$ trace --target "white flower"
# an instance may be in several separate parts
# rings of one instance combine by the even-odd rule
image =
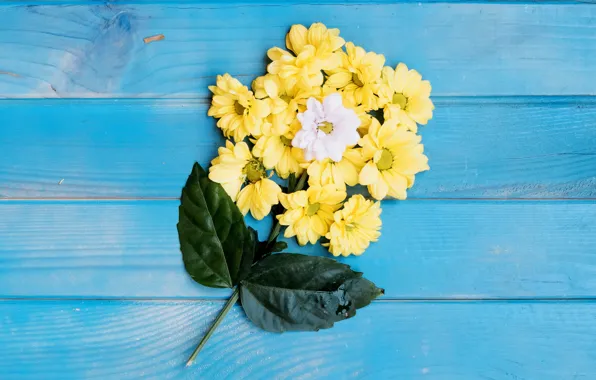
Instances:
[[[309,161],[314,158],[319,161],[329,158],[338,163],[341,159],[346,147],[355,145],[360,137],[357,129],[360,125],[360,120],[353,110],[345,108],[342,104],[342,99],[339,93],[329,94],[324,100],[322,104],[314,98],[309,98],[307,102],[307,110],[297,115],[302,127],[296,134],[291,144],[304,150],[305,159]]]

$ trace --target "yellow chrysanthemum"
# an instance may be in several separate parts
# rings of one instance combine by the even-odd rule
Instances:
[[[270,109],[268,101],[264,100],[256,99],[251,91],[237,80],[228,74],[222,76],[218,76],[216,86],[208,86],[213,95],[212,102],[208,115],[219,119],[217,125],[224,133],[226,137],[232,137],[236,142],[241,141],[248,135],[259,136],[261,133],[261,127],[264,118],[269,115]]]
[[[423,153],[423,146],[420,142],[421,137],[397,124],[396,120],[388,120],[381,126],[378,120],[373,119],[369,128],[368,134],[361,139],[358,144],[362,146],[362,155],[366,162],[359,175],[359,181],[361,185],[366,185],[370,194],[376,199],[380,200],[388,196],[399,199],[405,199],[407,195],[406,190],[414,184],[415,174],[429,169],[428,159]]]
[[[252,216],[257,220],[261,220],[271,212],[271,207],[279,202],[278,200],[278,196],[281,192],[280,187],[273,181],[266,177],[260,177],[262,178],[254,182],[251,182],[241,190],[238,196],[237,204],[241,212],[245,215],[250,210]]]
[[[340,52],[341,64],[335,69],[326,71],[329,76],[325,82],[325,86],[340,90],[349,104],[364,106],[366,111],[374,110],[383,106],[376,94],[382,71],[385,60],[383,55],[372,52],[366,52],[362,47],[356,46],[349,41],[346,45],[346,53]]]
[[[266,123],[263,127],[263,134],[255,143],[252,152],[255,156],[261,158],[266,169],[275,169],[277,174],[282,178],[286,178],[291,174],[301,175],[304,170],[303,166],[306,162],[303,150],[292,146],[291,142],[295,132],[291,127],[285,124],[280,124]]]
[[[219,156],[212,160],[209,170],[209,178],[213,181],[221,184],[228,194],[237,204],[241,212],[245,215],[250,211],[255,219],[260,220],[270,213],[272,206],[278,203],[278,196],[281,192],[281,188],[276,183],[269,179],[262,163],[252,155],[246,143],[242,142],[234,144],[226,140],[226,147],[220,147],[218,151]]]
[[[315,23],[307,30],[303,25],[293,25],[286,38],[287,47],[297,55],[293,56],[290,52],[277,47],[270,49],[267,54],[272,61],[268,66],[268,72],[272,74],[278,74],[288,88],[292,89],[296,87],[305,90],[322,85],[324,78],[321,70],[332,70],[340,64],[340,58],[336,53],[346,42],[340,37],[338,29],[328,29],[322,23]]]
[[[434,106],[430,98],[431,86],[429,80],[423,80],[420,74],[415,70],[409,70],[405,64],[399,63],[395,70],[390,67],[384,67],[382,73],[382,85],[379,91],[379,96],[385,101],[384,116],[386,120],[393,119],[398,119],[400,123],[413,132],[417,132],[417,124],[425,125],[432,118],[433,114]]]
[[[347,257],[351,254],[360,255],[367,249],[371,242],[376,242],[380,235],[380,230],[382,223],[380,217],[381,212],[380,203],[366,200],[362,195],[358,194],[353,196],[346,202],[341,210],[335,212],[334,217],[334,221],[331,225],[326,237],[329,241],[328,245],[329,252],[336,256],[342,255]]]
[[[313,46],[316,50],[316,57],[322,61],[334,60],[333,54],[341,48],[345,44],[345,40],[339,36],[340,30],[335,28],[329,29],[322,23],[313,23],[308,29],[304,26],[299,24],[293,25],[286,37],[286,47],[297,55],[298,55],[309,45]]]
[[[276,128],[280,128],[281,124],[288,125],[292,123],[296,118],[297,113],[306,110],[306,102],[309,97],[319,97],[321,90],[320,86],[305,90],[298,88],[290,88],[286,86],[284,82],[278,75],[268,74],[257,78],[253,82],[252,87],[257,99],[262,99],[267,98],[270,100],[271,110],[270,121]]]
[[[350,186],[355,186],[358,182],[358,174],[365,163],[360,148],[347,148],[344,153],[341,161],[335,163],[332,159],[327,159],[320,161],[314,161],[308,164],[307,172],[309,176],[308,182],[310,186],[322,186],[332,184],[341,190],[345,190],[346,184]]]
[[[333,221],[333,213],[341,207],[341,202],[345,199],[346,195],[345,191],[340,191],[333,185],[321,186],[311,186],[306,191],[302,190],[289,194],[279,194],[279,198],[286,211],[282,214],[277,216],[280,224],[287,227],[284,234],[286,238],[296,236],[300,245],[304,245],[308,243],[314,244],[329,231],[329,227]]]

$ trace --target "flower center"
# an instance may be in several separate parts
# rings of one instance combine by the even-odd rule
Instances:
[[[245,174],[247,179],[252,183],[254,183],[258,181],[262,178],[266,176],[266,172],[263,166],[258,160],[252,160],[247,163],[243,169],[244,174]]]
[[[356,228],[356,226],[352,223],[347,223],[345,226],[345,228],[346,232],[350,232]]]
[[[282,143],[286,146],[291,146],[292,140],[284,136],[281,136],[280,139]]]
[[[315,204],[310,204],[307,208],[306,212],[307,216],[312,216],[316,214],[320,208],[320,203],[313,203]]]
[[[241,116],[244,115],[245,107],[242,105],[237,101],[236,101],[234,105],[236,113]]]
[[[281,95],[278,97],[284,101],[284,102],[289,103],[293,99],[289,96],[284,94],[285,95]]]
[[[361,87],[365,86],[364,85],[362,81],[361,81],[357,73],[353,73],[352,76],[352,82],[358,86]]]
[[[381,156],[379,160],[376,164],[378,169],[381,170],[386,170],[391,168],[393,163],[393,156],[389,150],[385,149],[383,149]]]
[[[397,93],[393,95],[392,103],[400,106],[401,109],[404,110],[406,109],[407,102],[407,98],[402,94],[401,93]]]
[[[322,123],[318,125],[318,129],[326,134],[330,134],[333,130],[333,124],[332,124],[328,122],[322,122]]]

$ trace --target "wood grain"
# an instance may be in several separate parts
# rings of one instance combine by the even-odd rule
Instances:
[[[291,24],[320,21],[341,29],[345,38],[386,56],[388,64],[396,65],[400,59],[418,70],[434,84],[434,95],[594,95],[596,87],[596,49],[593,43],[596,33],[592,20],[596,17],[596,8],[588,4],[567,4],[554,2],[545,6],[533,3],[523,4],[433,3],[411,2],[392,4],[340,4],[335,1],[331,4],[318,5],[301,2],[264,4],[223,4],[198,2],[154,4],[134,4],[118,3],[62,6],[54,5],[16,6],[12,3],[0,8],[0,71],[16,74],[0,76],[0,96],[10,98],[21,97],[205,97],[217,74],[228,72],[248,82],[265,71],[265,51],[275,45],[283,45],[285,34]],[[166,40],[158,44],[144,44],[143,38],[162,33]]]
[[[4,126],[0,131],[0,150],[6,159],[0,160],[0,198],[84,198],[177,197],[195,159],[206,166],[213,157],[223,140],[214,120],[206,116],[208,105],[201,101],[175,100],[102,100],[76,101],[44,100],[37,101],[12,100],[0,102]],[[596,103],[591,98],[446,98],[438,100],[435,117],[428,126],[421,129],[426,153],[429,157],[431,170],[417,176],[415,185],[408,194],[413,198],[595,198],[596,193]]]
[[[547,380],[595,378],[596,374],[595,360],[596,306],[593,302],[520,303],[516,302],[476,303],[377,303],[358,311],[356,318],[339,323],[333,329],[314,333],[287,333],[280,335],[262,332],[249,323],[239,307],[234,307],[200,355],[194,367],[184,369],[184,361],[223,303],[205,302],[108,302],[102,301],[16,302],[4,301],[0,306],[0,377],[10,379],[133,379],[140,378],[297,379],[359,378],[382,379],[396,378],[419,379],[516,379],[537,378]]]
[[[362,257],[342,259],[386,290],[385,298],[559,298],[596,297],[596,270],[594,248],[596,241],[596,202],[491,201],[421,201],[383,202],[383,234],[379,242],[372,245]],[[176,229],[178,201],[62,202],[14,201],[0,203],[0,297],[178,298],[225,297],[230,292],[202,287],[192,281],[183,268]],[[320,245],[299,247],[293,242],[288,250],[317,255],[327,255]],[[270,222],[257,222],[249,219],[249,223],[258,228],[262,240],[270,230]]]

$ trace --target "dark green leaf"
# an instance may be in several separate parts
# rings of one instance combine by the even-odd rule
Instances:
[[[270,252],[272,253],[281,252],[287,249],[288,245],[286,242],[282,241],[274,241],[272,245],[271,243]]]
[[[258,235],[257,231],[251,227],[248,227],[249,232],[249,236],[247,241],[244,247],[245,249],[242,258],[239,271],[237,281],[236,279],[235,284],[239,283],[242,280],[248,275],[254,262],[254,259],[258,249],[259,244]]]
[[[210,287],[233,287],[247,272],[246,260],[252,263],[255,246],[255,241],[252,234],[246,227],[243,216],[221,185],[209,180],[207,174],[196,162],[182,191],[179,215],[178,231],[184,264],[187,271],[195,281]]]
[[[253,323],[263,329],[274,332],[293,331],[314,331],[332,327],[334,323],[355,316],[356,309],[366,306],[375,298],[382,294],[383,290],[378,288],[371,282],[363,278],[361,273],[355,272],[348,266],[332,259],[298,254],[286,254],[282,253],[267,257],[253,267],[249,275],[241,283],[240,291],[243,308]]]
[[[270,255],[276,252],[281,252],[287,248],[287,243],[283,241],[278,241],[275,239],[271,242],[263,241],[257,243],[257,248],[255,253],[254,262],[257,262]]]

